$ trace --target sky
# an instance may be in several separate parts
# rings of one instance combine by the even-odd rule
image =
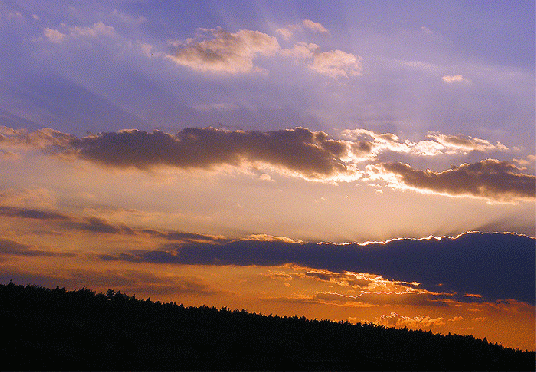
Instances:
[[[0,0],[0,281],[105,291],[109,287],[137,297],[195,305],[240,308],[265,314],[294,315],[472,335],[508,346],[534,350],[535,186],[535,5],[533,1],[284,1],[67,1],[57,2]]]

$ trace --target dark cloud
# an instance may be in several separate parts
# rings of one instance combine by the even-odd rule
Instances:
[[[115,234],[140,235],[146,235],[171,241],[187,243],[189,242],[193,243],[197,242],[224,243],[232,241],[220,236],[206,235],[195,233],[175,231],[165,231],[149,229],[134,229],[122,224],[113,224],[101,218],[95,217],[89,217],[79,218],[48,210],[41,210],[18,207],[0,206],[0,217],[26,218],[33,219],[56,222],[62,227],[71,230],[87,231],[92,233]]]
[[[88,217],[80,221],[72,220],[64,224],[67,228],[88,231],[92,232],[97,233],[120,234],[118,233],[134,234],[134,231],[130,228],[126,226],[121,226],[113,225],[106,221],[102,219],[95,217]]]
[[[108,233],[117,234],[119,233],[134,234],[134,230],[126,226],[122,225],[120,226],[111,224],[105,220],[95,217],[88,217],[80,219],[57,212],[53,211],[32,209],[18,207],[0,206],[0,216],[9,217],[35,219],[49,221],[58,221],[64,227],[70,229],[88,231],[98,233]]]
[[[222,244],[201,243],[197,244],[168,244],[160,250],[127,252],[117,256],[102,256],[108,260],[118,259],[134,262],[141,262],[207,265],[258,265],[269,266],[290,263],[337,272],[351,271],[377,274],[387,278],[408,283],[415,282],[422,283],[423,288],[430,290],[454,291],[462,295],[466,293],[479,294],[488,299],[502,299],[511,298],[531,303],[535,301],[535,239],[511,234],[496,234],[468,233],[455,238],[421,240],[403,239],[382,243],[337,245],[328,243],[293,243],[281,241],[238,240]]]
[[[230,240],[225,238],[216,236],[206,235],[195,233],[182,232],[172,231],[161,231],[148,229],[139,230],[140,233],[145,233],[155,237],[163,238],[167,240],[173,241],[192,242],[221,242],[219,243],[229,242]]]
[[[536,193],[536,179],[535,175],[522,174],[516,166],[506,161],[500,161],[492,159],[488,159],[472,164],[464,164],[442,172],[436,172],[429,170],[423,171],[414,169],[410,165],[401,163],[387,163],[382,165],[385,171],[401,176],[402,182],[409,186],[454,195],[470,195],[500,199],[508,197],[534,198]]]
[[[347,153],[346,142],[329,139],[324,132],[312,132],[307,129],[301,128],[265,132],[257,131],[229,131],[210,128],[186,128],[174,135],[156,131],[152,133],[135,130],[105,133],[72,141],[71,146],[81,158],[112,166],[145,168],[158,165],[166,165],[187,168],[210,168],[217,165],[228,164],[238,166],[244,161],[262,162],[281,167],[312,177],[320,177],[347,172],[347,168],[341,157]]]
[[[4,255],[29,256],[71,256],[71,254],[61,253],[62,254],[35,249],[30,246],[23,244],[7,239],[0,239],[0,255]]]
[[[117,234],[119,233],[134,234],[134,230],[126,226],[122,225],[120,226],[111,224],[105,220],[95,217],[88,217],[80,219],[57,212],[53,211],[31,209],[18,207],[0,206],[0,216],[20,218],[26,218],[44,220],[60,221],[61,225],[69,229],[88,231],[98,233],[108,233]]]
[[[13,207],[2,206],[0,209],[0,216],[12,217],[27,218],[43,220],[68,220],[69,217],[60,213],[51,211],[47,211],[32,209]]]

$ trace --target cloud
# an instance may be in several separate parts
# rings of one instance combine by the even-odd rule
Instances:
[[[357,76],[362,74],[362,57],[349,53],[344,52],[340,50],[335,50],[324,52],[320,52],[320,47],[313,43],[299,42],[294,45],[292,49],[281,49],[280,54],[285,57],[290,57],[299,60],[310,60],[307,65],[309,69],[332,78],[347,78],[351,76]]]
[[[9,217],[28,218],[32,219],[45,220],[66,220],[70,218],[63,214],[57,212],[32,209],[12,207],[0,206],[0,216]]]
[[[276,30],[276,32],[280,34],[283,38],[284,40],[288,41],[293,36],[295,29],[291,28],[292,27],[289,27],[285,28],[281,28]]]
[[[425,26],[421,26],[421,30],[424,34],[429,35],[431,35],[435,33],[427,27]]]
[[[310,31],[317,33],[330,33],[322,24],[314,22],[308,19],[304,19],[301,23],[297,24],[288,25],[287,27],[278,29],[275,31],[282,36],[284,40],[288,41],[296,32],[300,32],[305,30]]]
[[[6,255],[25,256],[71,256],[71,254],[61,253],[62,254],[35,249],[30,246],[13,241],[8,239],[4,239],[0,238],[0,255],[8,254]]]
[[[470,80],[465,78],[461,75],[445,75],[442,77],[442,81],[448,84],[459,83],[470,83]]]
[[[311,69],[319,73],[335,78],[342,77],[357,76],[362,74],[362,58],[353,54],[344,52],[340,50],[331,51],[319,53],[314,55],[312,64],[310,66]]]
[[[495,145],[486,140],[462,135],[448,135],[437,133],[432,133],[427,136],[431,138],[439,144],[443,145],[447,153],[452,153],[461,152],[466,153],[472,151],[479,151],[483,152],[490,151],[504,151],[508,148],[499,142]]]
[[[114,27],[105,25],[103,22],[98,22],[86,27],[78,26],[63,26],[63,32],[57,29],[45,28],[43,32],[45,38],[49,41],[55,43],[60,43],[69,40],[85,38],[94,38],[115,36],[116,34]]]
[[[42,210],[22,207],[0,206],[0,217],[4,217],[30,219],[55,222],[62,227],[71,230],[85,231],[100,234],[120,234],[145,236],[149,236],[153,238],[159,238],[165,241],[169,241],[185,243],[226,243],[231,241],[221,236],[207,235],[195,233],[177,231],[131,228],[123,224],[115,224],[98,217],[76,217],[55,211],[51,210]],[[251,239],[268,240],[292,241],[286,238],[269,238],[262,234],[251,236]]]
[[[429,170],[423,171],[414,169],[410,165],[398,162],[381,164],[382,172],[395,175],[397,180],[391,182],[391,187],[402,187],[407,186],[417,189],[451,195],[469,195],[479,197],[483,197],[500,200],[511,198],[534,198],[536,191],[535,184],[536,176],[520,173],[520,169],[510,162],[491,159],[487,159],[471,164],[464,164],[442,172],[436,172]]]
[[[198,71],[216,73],[227,73],[231,74],[246,73],[254,71],[260,71],[260,69],[253,64],[253,59],[258,55],[270,56],[276,54],[280,48],[276,38],[258,31],[245,30],[241,30],[235,33],[226,32],[219,28],[215,29],[204,30],[201,41],[190,39],[186,42],[186,45],[180,46],[174,55],[167,56],[176,63]]]
[[[274,280],[285,282],[287,286],[300,287],[306,282],[317,281],[306,285],[318,288],[319,292],[305,298],[309,302],[347,306],[374,306],[392,304],[441,306],[446,304],[445,300],[451,301],[453,294],[443,292],[432,292],[419,287],[419,283],[408,283],[386,279],[379,275],[346,271],[340,272],[334,272],[323,269],[312,269],[308,267],[302,267],[295,264],[288,264],[280,271],[271,271],[266,276]]]
[[[479,298],[463,297],[466,293],[477,294],[489,299],[504,299],[511,298],[533,304],[535,300],[535,275],[534,271],[535,249],[535,239],[511,234],[496,234],[468,233],[455,238],[409,239],[394,240],[384,243],[353,244],[341,245],[326,243],[295,243],[278,240],[252,240],[248,239],[214,243],[165,244],[160,250],[141,250],[126,252],[116,256],[102,256],[108,260],[122,260],[141,263],[158,263],[200,265],[246,265],[276,266],[288,263],[335,272],[373,273],[395,281],[403,288],[414,288],[416,283],[420,283],[419,287],[434,292],[441,288],[441,292],[454,292],[460,294],[460,301],[473,301]],[[315,276],[321,280],[347,281],[363,287],[367,278],[355,277],[351,282],[348,276],[331,276],[319,271]]]
[[[500,142],[493,144],[487,140],[461,135],[449,135],[436,132],[428,132],[426,140],[415,142],[407,140],[401,141],[398,136],[392,133],[378,133],[365,129],[343,130],[343,137],[350,138],[355,141],[359,141],[363,146],[370,147],[368,159],[370,159],[380,153],[386,151],[428,156],[463,154],[467,154],[473,151],[485,152],[498,151],[506,151],[509,149]]]
[[[110,223],[102,219],[95,217],[87,217],[81,221],[77,221],[73,219],[65,223],[64,226],[70,229],[74,229],[78,230],[87,231],[95,233],[116,234],[121,233],[134,234],[133,230],[126,226],[117,226]]]
[[[38,272],[33,272],[15,267],[3,266],[0,270],[0,282],[6,283],[12,280],[17,283],[29,283],[54,288],[60,283],[68,288],[77,289],[84,287],[90,287],[94,290],[105,291],[109,288],[114,288],[130,295],[142,295],[148,296],[173,294],[174,295],[186,294],[191,295],[211,295],[217,292],[212,290],[203,282],[199,278],[187,276],[173,276],[167,275],[163,277],[144,271],[122,269],[118,270],[111,269],[105,270],[66,269],[62,268],[53,273],[49,274]]]
[[[163,231],[147,229],[142,230],[132,230],[138,233],[143,233],[148,234],[152,236],[162,238],[171,241],[180,241],[184,243],[225,243],[231,241],[221,236],[217,236],[194,233],[183,232],[173,231]]]
[[[141,16],[135,17],[128,14],[124,13],[121,12],[116,9],[115,9],[111,12],[111,16],[115,18],[121,22],[125,24],[137,26],[139,25],[147,22],[147,18],[143,16]]]
[[[432,318],[428,316],[419,316],[411,317],[400,315],[396,312],[392,312],[388,315],[383,315],[376,319],[375,323],[383,325],[389,327],[393,327],[402,328],[404,327],[420,329],[425,329],[430,328],[436,326],[442,326],[446,324],[442,317],[436,318]]]
[[[294,45],[292,49],[282,49],[280,53],[286,57],[292,57],[298,59],[308,59],[313,58],[314,54],[319,48],[319,46],[313,43],[299,42]]]
[[[44,30],[44,34],[45,38],[54,43],[60,43],[65,39],[66,35],[58,30],[49,28],[45,28]]]
[[[41,188],[33,188],[29,189],[8,189],[0,190],[0,205],[12,207],[25,208],[32,208],[49,209],[54,207],[56,203],[56,199],[52,192],[49,190]]]
[[[119,233],[134,234],[134,231],[126,226],[120,226],[114,225],[102,219],[95,217],[87,217],[80,219],[61,213],[55,211],[16,207],[4,206],[0,206],[0,216],[3,217],[22,218],[49,221],[59,221],[63,227],[70,229],[77,230],[88,231],[96,233],[108,233],[117,234]]]
[[[308,19],[306,19],[302,21],[302,23],[305,28],[314,32],[323,33],[329,33],[329,32],[322,24],[314,22]]]
[[[244,162],[264,163],[298,173],[306,177],[319,178],[349,172],[347,166],[341,158],[345,156],[347,151],[346,142],[329,139],[324,132],[313,132],[303,128],[265,132],[255,131],[230,131],[207,128],[201,129],[190,128],[182,130],[175,135],[166,134],[158,131],[151,133],[135,130],[105,133],[71,141],[71,147],[76,155],[84,159],[116,167],[131,167],[146,168],[159,165],[165,165],[186,168],[210,168],[223,164],[239,166]]]
[[[3,126],[0,126],[0,146],[12,146],[29,147],[42,149],[46,149],[47,151],[51,151],[55,148],[65,148],[75,137],[49,128],[45,128],[30,132],[24,128],[18,129],[14,129]]]
[[[393,133],[377,133],[363,129],[345,130],[340,140],[333,139],[323,132],[315,132],[305,128],[299,128],[263,132],[206,128],[186,128],[175,134],[168,134],[160,131],[146,132],[133,129],[116,132],[107,132],[80,138],[49,129],[43,129],[32,132],[0,127],[0,150],[10,153],[19,149],[37,149],[45,153],[78,158],[108,166],[121,168],[134,167],[145,169],[161,166],[176,167],[186,169],[214,169],[220,166],[248,167],[253,166],[263,166],[282,173],[301,177],[311,180],[354,180],[361,179],[366,182],[386,181],[391,188],[407,188],[449,195],[466,195],[498,200],[534,197],[534,175],[522,173],[526,167],[505,161],[488,159],[469,164],[464,164],[442,172],[429,170],[422,171],[402,162],[388,162],[378,157],[381,153],[400,153],[412,156],[433,156],[508,151],[507,147],[498,142],[494,144],[486,140],[463,135],[450,135],[434,132],[429,133],[425,141],[412,142],[407,140],[402,141]],[[359,169],[359,164],[369,162],[363,169]]]

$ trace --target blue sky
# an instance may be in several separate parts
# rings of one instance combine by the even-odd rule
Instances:
[[[122,129],[126,126],[144,130],[213,126],[267,130],[302,126],[336,135],[335,131],[355,127],[392,132],[416,139],[432,129],[449,134],[461,133],[494,141],[507,141],[508,145],[530,147],[534,139],[532,127],[533,110],[534,23],[532,2],[486,2],[486,6],[475,2],[337,2],[330,6],[306,2],[262,3],[218,2],[213,4],[202,2],[169,2],[156,6],[149,2],[4,3],[2,22],[4,30],[3,43],[10,56],[3,63],[8,91],[3,93],[3,109],[41,126],[76,134]],[[201,30],[218,28],[230,33],[245,30],[257,31],[274,38],[280,49],[290,49],[298,43],[315,43],[320,53],[338,50],[360,58],[360,72],[350,77],[315,74],[298,61],[275,52],[270,55],[254,53],[251,63],[265,72],[222,73],[200,72],[159,57],[163,53],[171,55],[181,48],[173,46],[195,37]],[[317,32],[300,24],[305,19],[321,24],[328,32]],[[35,113],[13,108],[16,98],[32,106]],[[46,30],[67,35],[61,42],[46,37]],[[276,30],[296,28],[288,41]],[[449,84],[441,80],[443,76],[463,76]],[[518,144],[520,130],[527,142]],[[146,56],[149,46],[154,58]]]
[[[450,236],[456,250],[471,231],[516,236],[529,248],[534,241],[535,143],[534,1],[263,1],[0,1],[0,163],[0,275],[46,283],[61,282],[99,288],[110,285],[168,299],[181,293],[193,304],[202,302],[322,316],[380,322],[400,314],[394,323],[435,326],[438,331],[472,332],[515,344],[516,337],[505,330],[534,326],[534,305],[512,295],[518,303],[502,307],[492,302],[505,299],[487,288],[472,288],[480,303],[464,302],[462,279],[448,288],[460,294],[445,294],[430,280],[445,276],[422,275],[423,295],[451,297],[461,307],[424,307],[409,300],[355,300],[360,284],[346,289],[340,272],[328,265],[267,260],[269,267],[232,262],[228,268],[175,258],[183,245],[200,255],[212,245],[248,249],[264,242],[291,244],[289,250],[311,244],[322,251],[322,242],[337,245]],[[412,293],[400,272],[351,273],[360,265],[346,268],[350,274],[392,289],[400,285]],[[475,312],[511,319],[497,332]],[[519,279],[524,292],[530,291],[533,279],[510,277],[510,289]],[[312,272],[336,279],[320,281],[307,276]],[[334,301],[335,292],[352,302]],[[499,283],[501,270],[489,274]],[[490,258],[481,249],[482,263]],[[266,293],[256,297],[257,285]],[[496,238],[483,234],[487,244]],[[356,306],[365,311],[358,318]],[[516,320],[513,312],[525,314]]]

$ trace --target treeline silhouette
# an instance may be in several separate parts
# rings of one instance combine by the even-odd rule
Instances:
[[[0,286],[1,346],[0,366],[2,370],[332,370],[534,370],[535,354],[531,352],[508,348],[469,336],[432,334],[431,332],[389,328],[370,324],[354,324],[324,320],[309,320],[304,317],[263,316],[242,310],[217,309],[213,307],[186,307],[172,303],[164,303],[141,300],[110,289],[106,294],[98,294],[86,288],[70,292],[63,288],[49,289],[32,285],[22,286],[11,283]]]

